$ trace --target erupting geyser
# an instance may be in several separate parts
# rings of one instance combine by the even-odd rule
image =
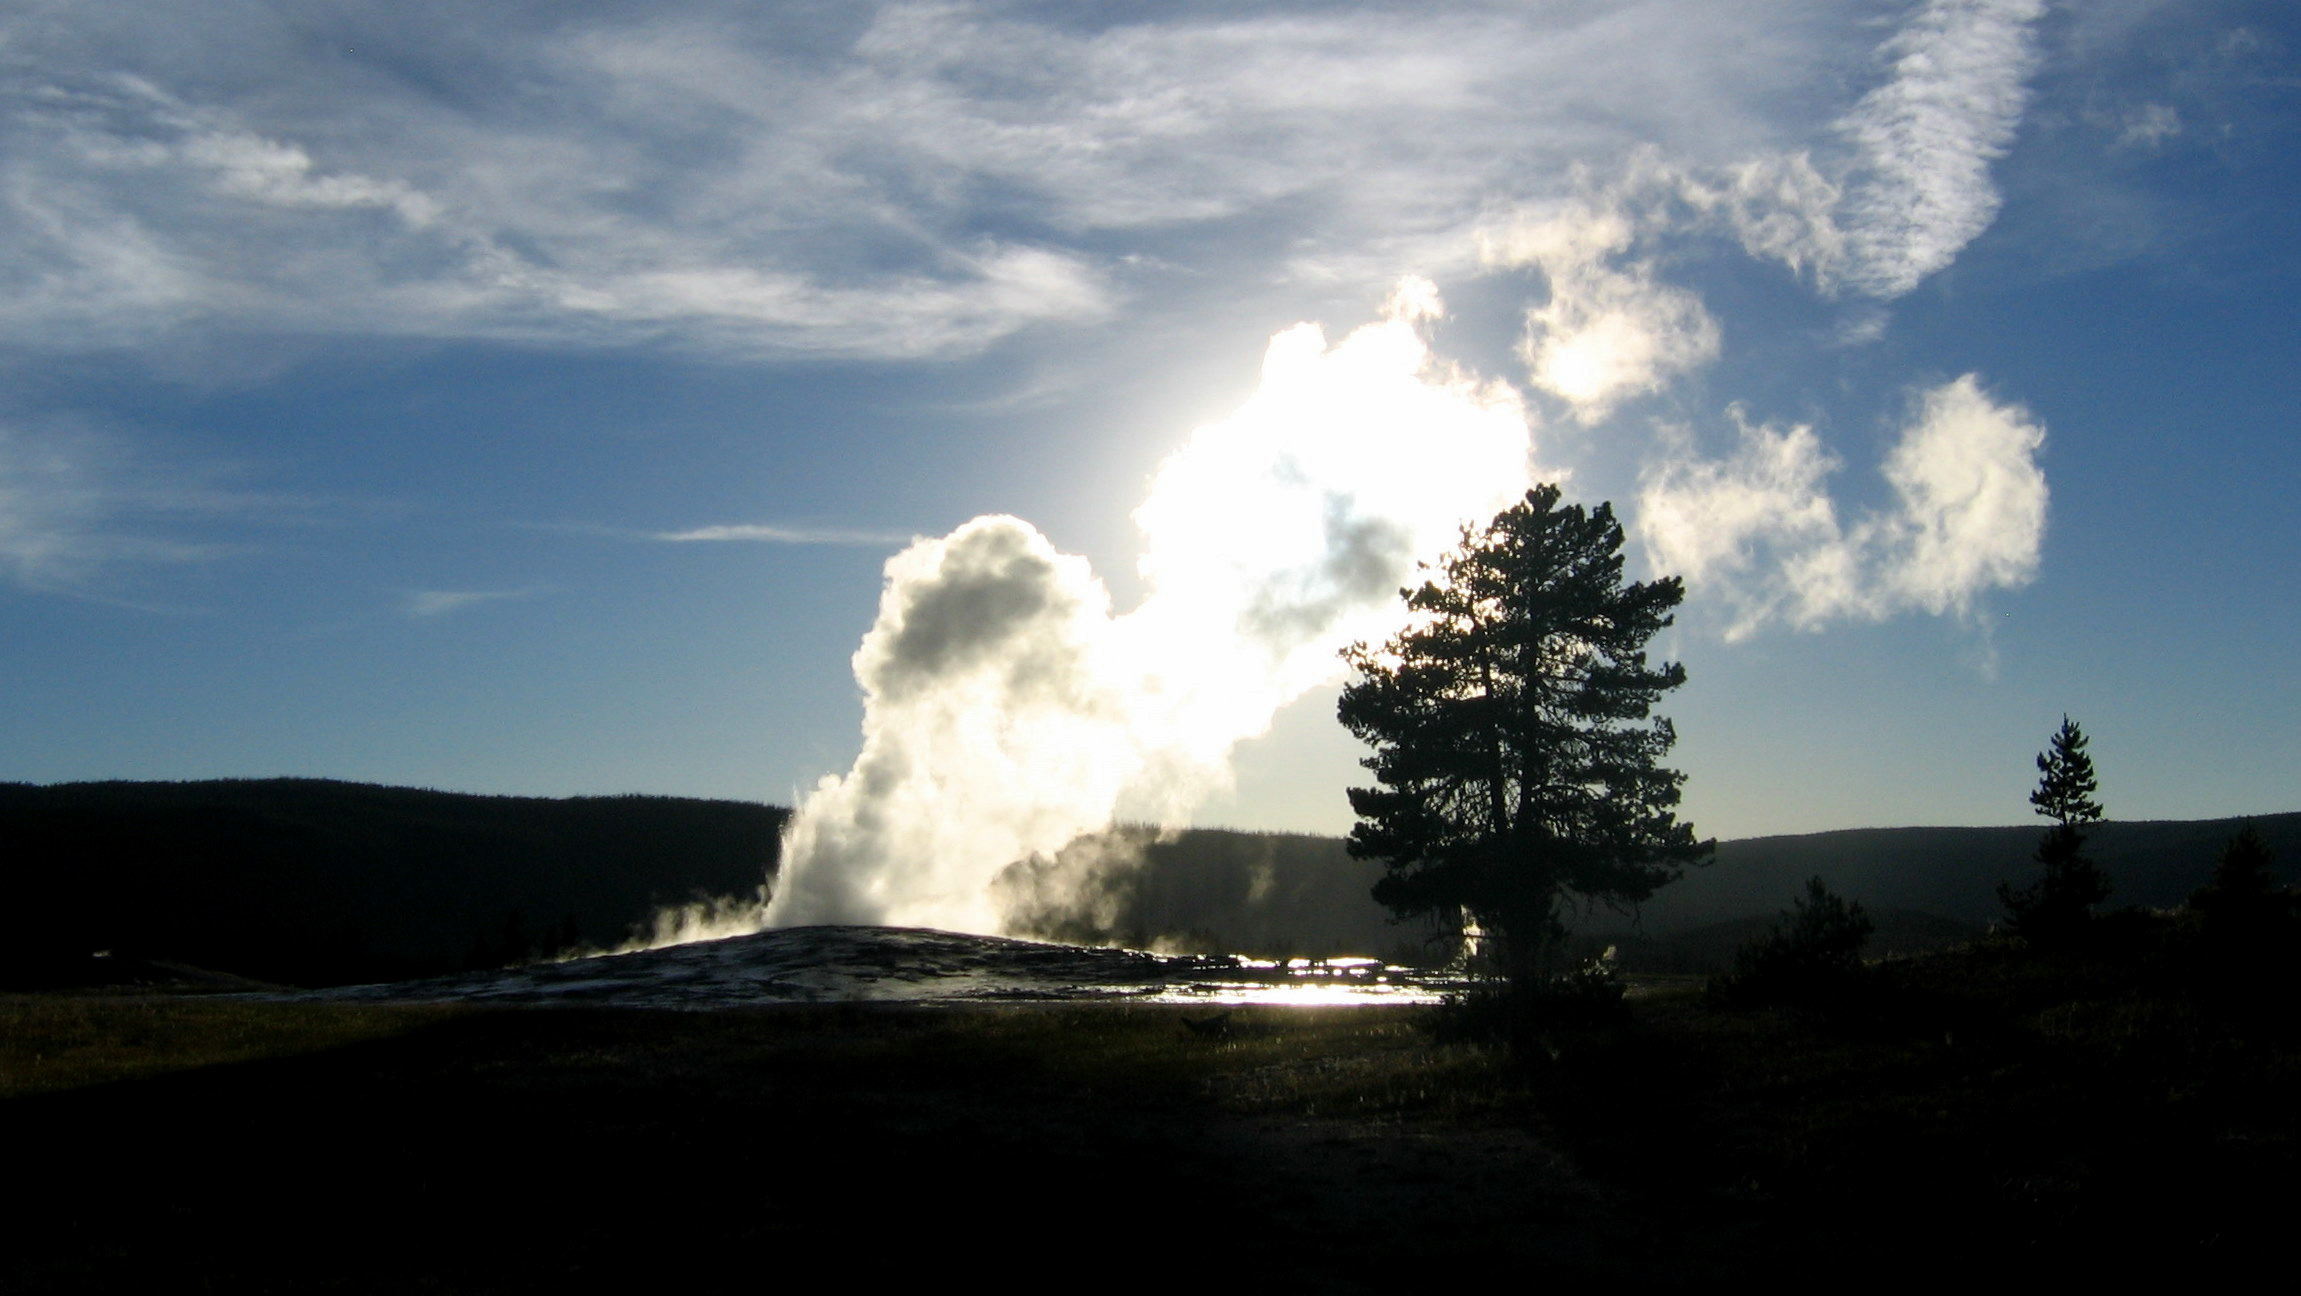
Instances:
[[[1300,324],[1272,338],[1257,393],[1229,420],[1202,428],[1162,466],[1135,518],[1142,533],[1143,602],[1121,616],[1084,558],[1061,554],[1028,523],[1008,516],[977,517],[943,538],[919,541],[889,561],[881,611],[853,659],[865,696],[862,751],[847,775],[825,777],[802,802],[787,832],[776,893],[763,912],[698,914],[658,939],[693,939],[768,926],[853,922],[995,932],[1001,920],[989,883],[1004,866],[1124,818],[1172,824],[1229,780],[1232,747],[1265,731],[1281,706],[1339,674],[1342,646],[1391,633],[1416,562],[1522,495],[1532,477],[1529,413],[1508,383],[1479,381],[1435,360],[1418,327],[1441,311],[1433,285],[1408,278],[1387,301],[1382,317],[1330,346],[1318,325]]]
[[[977,518],[942,539],[921,541],[890,561],[879,617],[854,658],[866,705],[862,751],[849,774],[824,778],[797,810],[767,924],[882,923],[992,932],[999,924],[989,882],[1004,866],[1124,817],[1174,823],[1206,794],[1227,785],[1233,745],[1265,731],[1279,707],[1337,674],[1341,646],[1394,629],[1397,593],[1419,558],[1455,541],[1461,523],[1489,515],[1523,493],[1530,476],[1528,414],[1507,383],[1480,383],[1435,362],[1417,327],[1441,309],[1433,286],[1410,278],[1391,296],[1382,317],[1330,347],[1317,325],[1299,324],[1272,339],[1257,393],[1229,420],[1203,428],[1162,467],[1135,517],[1143,536],[1141,606],[1120,617],[1084,559],[1060,554],[1030,525],[1010,517]]]

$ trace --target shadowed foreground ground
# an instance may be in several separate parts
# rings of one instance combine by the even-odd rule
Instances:
[[[1644,999],[1630,1024],[1555,1038],[1556,1058],[1518,1067],[1493,1050],[1435,1042],[1417,1009],[1240,1010],[1218,1034],[1185,1029],[1190,1010],[1141,1005],[800,1007],[706,1013],[256,1003],[217,999],[26,997],[0,1002],[0,1136],[13,1196],[0,1290],[566,1291],[643,1284],[645,1289],[758,1291],[788,1281],[1057,1281],[1123,1290],[1209,1286],[1365,1291],[1503,1277],[1587,1285],[1771,1278],[1803,1285],[1918,1273],[2071,1276],[2166,1267],[2194,1275],[2279,1251],[2293,1182],[2292,1047],[2226,1035],[2196,1013],[2168,1025],[1934,1008],[1881,1026],[1820,1030],[1789,1015],[1711,1013],[1690,993]],[[2136,1055],[2137,1031],[2171,1041]]]
[[[721,1013],[323,1009],[184,1001],[140,1005],[17,1004],[13,1039],[39,1014],[130,1019],[143,1044],[112,1059],[129,1067],[281,1012],[300,1019],[255,1052],[322,1044],[317,1051],[18,1096],[0,1106],[11,1179],[37,1199],[15,1212],[1,1286],[74,1291],[161,1281],[169,1288],[517,1291],[625,1281],[675,1288],[757,1288],[803,1256],[830,1262],[839,1274],[946,1278],[963,1272],[1188,1283],[1282,1274],[1353,1288],[1473,1250],[1555,1271],[1608,1266],[1623,1255],[1607,1206],[1514,1123],[1475,1052],[1439,1059],[1399,1013],[1364,1009],[1233,1018],[1227,1039],[1187,1032],[1176,1010],[1147,1008],[785,1009]]]

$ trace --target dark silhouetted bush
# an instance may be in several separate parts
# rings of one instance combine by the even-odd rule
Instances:
[[[2279,887],[2273,869],[2274,855],[2256,828],[2248,823],[2224,845],[2210,883],[2190,896],[2189,907],[2204,918],[2208,931],[2242,929],[2286,919],[2293,915],[2293,894]]]
[[[1874,928],[1861,906],[1830,892],[1818,876],[1807,883],[1807,892],[1768,934],[1745,944],[1736,954],[1733,973],[1712,984],[1715,997],[1732,1006],[1782,1005],[1820,1007],[1840,1004],[1859,988],[1864,970],[1859,954]]]
[[[1497,978],[1446,999],[1434,1019],[1434,1034],[1449,1041],[1507,1042],[1525,1056],[1557,1052],[1548,1033],[1612,1026],[1626,1020],[1625,987],[1619,977],[1619,961],[1611,947],[1567,971],[1530,985]]]
[[[2250,822],[2224,845],[2211,881],[2192,895],[2187,906],[2194,917],[2201,966],[2216,972],[2244,975],[2267,973],[2284,960],[2296,934],[2297,898],[2294,892],[2279,886],[2273,869],[2274,853]]]

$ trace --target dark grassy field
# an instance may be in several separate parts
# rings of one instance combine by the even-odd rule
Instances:
[[[16,1001],[5,1008],[9,1099],[0,1106],[12,1180],[37,1190],[14,1214],[5,1285],[22,1290],[562,1290],[608,1284],[753,1290],[808,1256],[845,1278],[1063,1272],[1080,1280],[1198,1280],[1211,1272],[1324,1275],[1337,1284],[1438,1259],[1463,1244],[1588,1270],[1608,1254],[1573,1219],[1609,1217],[1518,1123],[1519,1105],[1493,1054],[1433,1048],[1402,1014],[1366,1010],[1237,1018],[1227,1039],[1193,1035],[1171,1008],[803,1009],[720,1014],[318,1009],[236,1002]],[[1407,1218],[1438,1221],[1428,1234],[1399,1227]]]
[[[1743,1278],[1832,1286],[1926,1275],[2081,1277],[2159,1270],[2196,1276],[2285,1251],[2301,1054],[2288,1016],[2146,991],[2119,969],[1980,949],[1893,964],[1859,1009],[1830,1016],[1714,1010],[1691,983],[1634,997],[1628,1022],[1549,1035],[1523,1057],[1434,1034],[1430,1009],[1240,1010],[1218,1035],[1186,1030],[1183,1010],[1139,1005],[795,1008],[712,1014],[307,1006],[209,998],[19,997],[0,1002],[0,1129],[15,1197],[0,1285],[8,1291],[143,1290],[562,1291],[614,1286],[757,1290],[796,1280],[951,1282],[957,1274],[1123,1288],[1286,1284],[1362,1292],[1517,1275],[1528,1281],[1686,1284]]]

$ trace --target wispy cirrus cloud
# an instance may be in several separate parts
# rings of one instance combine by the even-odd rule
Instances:
[[[1898,297],[1944,267],[1993,220],[2000,202],[1988,168],[2010,145],[2027,99],[2026,81],[2033,64],[2033,25],[2045,14],[2045,0],[1930,0],[1877,52],[1889,69],[1889,79],[1865,95],[1837,125],[1859,153],[1845,207],[1851,286],[1877,297]]]
[[[539,591],[532,589],[494,590],[406,590],[401,599],[402,611],[413,619],[432,619],[487,603],[530,598]]]
[[[2124,115],[2117,137],[2119,147],[2155,149],[2182,133],[2184,127],[2179,111],[2171,105],[2151,102],[2140,105]]]
[[[1667,238],[1715,226],[1727,228],[1749,254],[1807,275],[1825,293],[1847,286],[1876,298],[1897,298],[1946,265],[1991,222],[1999,201],[1988,166],[2006,150],[2025,103],[2034,23],[2043,14],[2043,0],[1928,0],[1876,53],[1889,74],[1834,125],[1852,149],[1820,166],[1808,150],[1764,153],[1723,165],[1700,166],[1652,145],[1633,152],[1603,184],[1578,167],[1573,197],[1529,205],[1481,235],[1482,256],[1489,265],[1537,267],[1547,280],[1548,301],[1529,310],[1522,353],[1532,385],[1562,399],[1582,422],[1602,421],[1624,399],[1655,390],[1716,358],[1721,330],[1697,296],[1662,279],[1654,255]]]
[[[1142,294],[1219,281],[1229,297],[1305,284],[1379,291],[1404,270],[1446,279],[1505,264],[1540,268],[1548,298],[1527,312],[1527,378],[1588,423],[1710,361],[1720,326],[1656,257],[1674,238],[1714,227],[1830,289],[1893,298],[1949,262],[1995,213],[1989,167],[2019,122],[2040,0],[1927,0],[1880,46],[1871,5],[1800,5],[1763,16],[1674,1],[1610,9],[1284,12],[1079,23],[986,3],[897,4],[840,14],[779,14],[697,0],[641,8],[427,16],[419,41],[388,7],[349,3],[318,19],[321,37],[260,8],[207,17],[181,39],[143,7],[90,0],[69,23],[0,22],[0,339],[38,348],[155,344],[193,329],[392,334],[683,348],[730,355],[942,356],[969,352],[1038,325],[1111,321]],[[1867,59],[1884,78],[1848,106],[1844,69]]]
[[[246,552],[249,546],[236,532],[247,524],[287,520],[309,512],[310,500],[231,489],[197,466],[159,464],[138,453],[126,440],[65,419],[47,419],[32,426],[0,421],[0,581],[24,590],[127,602],[121,582],[150,567],[207,562]]]
[[[811,528],[764,524],[722,524],[682,530],[652,533],[648,538],[671,542],[749,542],[779,544],[879,547],[906,544],[915,538],[894,533],[830,528]]]
[[[794,13],[694,0],[650,6],[433,11],[411,24],[399,6],[351,3],[293,19],[257,6],[178,20],[143,6],[90,0],[65,20],[1,20],[0,335],[28,345],[119,345],[189,326],[678,346],[733,354],[949,355],[1041,324],[1103,321],[1150,288],[1219,273],[1232,295],[1290,281],[1355,284],[1371,296],[1408,268],[1442,276],[1475,266],[1470,232],[1495,205],[1566,193],[1568,171],[1654,141],[1704,167],[1793,150],[1838,113],[1834,67],[1863,47],[1862,13],[1802,8],[1748,41],[1749,16],[1689,1],[1599,9],[1193,13],[1122,22],[964,2]]]
[[[292,24],[265,9],[234,10],[180,31],[142,6],[91,0],[64,23],[0,23],[0,340],[35,348],[136,345],[176,330],[358,332],[689,349],[724,355],[918,357],[963,354],[1041,324],[1110,321],[1156,291],[1252,294],[1390,283],[1402,268],[1463,278],[1523,267],[1542,278],[1520,345],[1524,384],[1595,424],[1715,363],[1730,329],[1677,270],[1727,246],[1787,267],[1818,292],[1894,299],[1948,264],[1994,217],[1993,165],[2020,124],[2044,0],[1789,5],[1760,13],[1686,0],[1608,7],[1190,13],[1121,21],[961,1],[787,13],[705,0],[501,14],[443,10],[411,29],[391,6],[349,3]],[[1788,519],[1817,516],[1798,487],[1837,461],[1810,431],[1705,469],[1665,454],[1656,506],[1790,490]],[[751,523],[630,534],[663,542],[891,545],[904,536]],[[22,568],[69,526],[65,491],[15,547]],[[1853,339],[1883,331],[1882,306],[1844,331]]]

